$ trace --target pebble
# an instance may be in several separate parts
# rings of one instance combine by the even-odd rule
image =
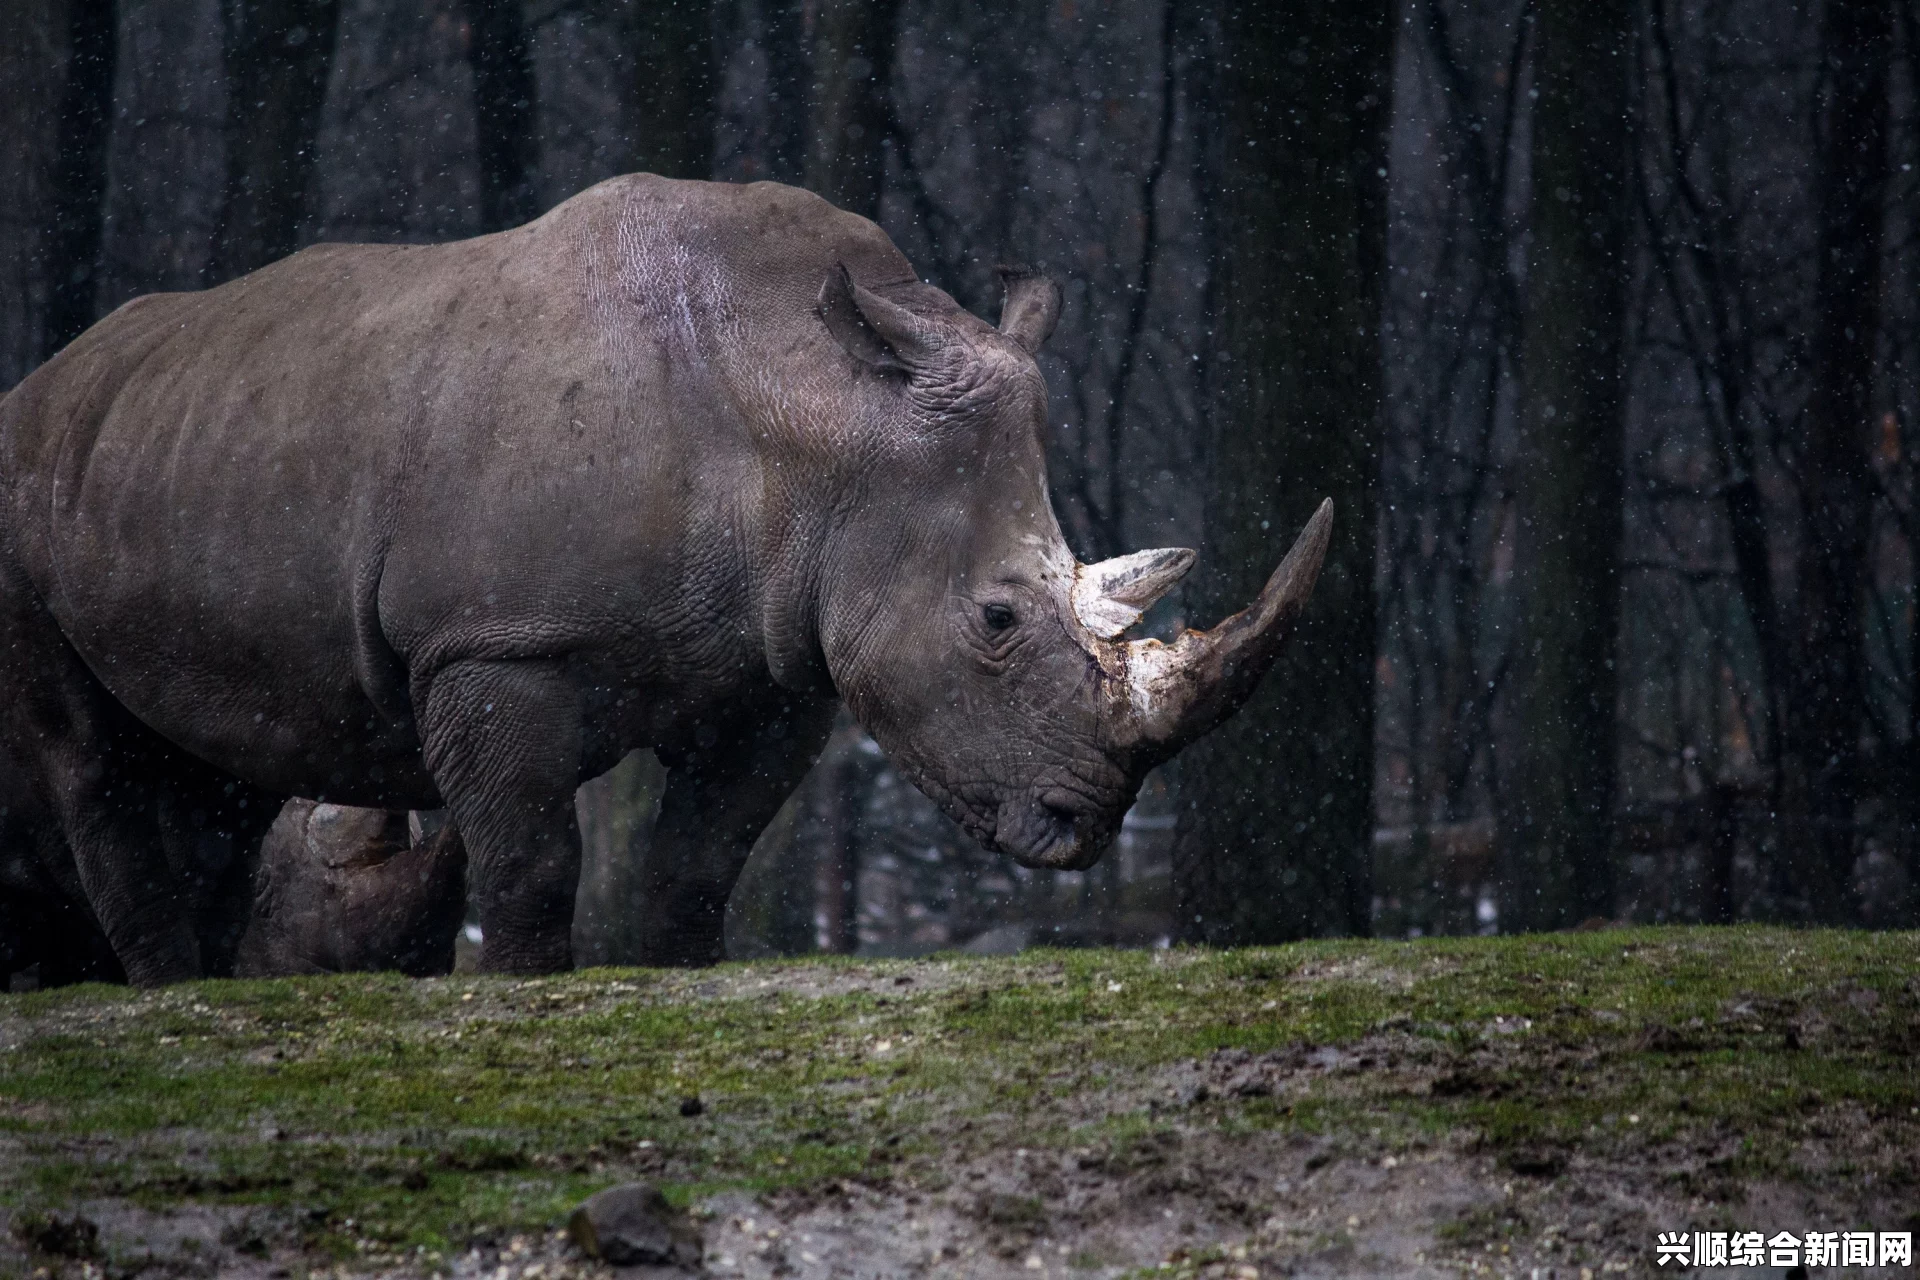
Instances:
[[[583,1202],[569,1219],[569,1230],[575,1242],[589,1255],[616,1265],[654,1265],[699,1266],[704,1250],[699,1231],[685,1215],[671,1206],[657,1188],[642,1181],[605,1189]]]

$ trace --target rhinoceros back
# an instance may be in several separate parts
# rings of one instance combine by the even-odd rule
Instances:
[[[781,411],[786,382],[818,381],[838,357],[811,308],[825,270],[842,261],[876,284],[911,282],[912,270],[873,225],[787,187],[678,183],[643,175],[605,182],[523,228],[443,246],[320,245],[206,293],[153,296],[123,306],[21,385],[0,406],[0,482],[7,486],[0,551],[26,574],[74,647],[121,702],[165,737],[266,788],[374,805],[434,805],[410,721],[409,678],[459,658],[587,654],[671,681],[684,652],[711,667],[713,639],[746,604],[748,555],[760,492],[754,418]]]

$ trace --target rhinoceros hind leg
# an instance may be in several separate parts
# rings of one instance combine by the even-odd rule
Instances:
[[[434,674],[422,699],[422,736],[427,766],[467,849],[469,886],[484,932],[480,968],[490,972],[545,973],[572,968],[570,933],[580,864],[580,840],[573,799],[579,780],[582,729],[579,693],[556,661],[463,661]]]
[[[251,914],[256,869],[263,839],[283,799],[198,765],[183,768],[177,784],[162,794],[156,815],[169,860],[195,907],[195,929],[205,976],[233,977],[237,951]]]
[[[821,753],[831,731],[836,704],[825,698],[798,700],[783,692],[768,698],[765,711],[722,737],[710,748],[659,749],[669,775],[642,873],[642,964],[664,967],[698,967],[724,960],[724,909],[757,838]]]
[[[0,877],[0,993],[6,990],[11,974],[37,966],[38,986],[48,988],[82,982],[125,982],[125,975],[106,938],[85,905],[56,890],[20,886]]]
[[[86,900],[129,981],[146,987],[198,977],[202,972],[191,892],[170,862],[156,818],[157,807],[178,780],[178,755],[118,705],[66,640],[22,573],[0,562],[0,710],[0,725],[19,767],[28,771],[47,801]],[[89,959],[82,968],[99,968]]]

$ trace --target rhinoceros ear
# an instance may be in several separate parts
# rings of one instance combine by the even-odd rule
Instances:
[[[1052,279],[1032,268],[1017,266],[1001,266],[995,269],[1002,279],[1004,292],[1002,309],[998,329],[1031,353],[1037,353],[1055,328],[1061,310],[1061,290]]]
[[[829,272],[818,295],[817,310],[830,332],[847,352],[870,367],[911,372],[928,366],[937,352],[951,339],[935,325],[855,283],[843,263]]]

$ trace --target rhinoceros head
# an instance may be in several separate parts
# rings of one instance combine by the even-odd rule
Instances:
[[[1331,503],[1323,503],[1253,605],[1207,632],[1184,631],[1170,643],[1124,635],[1190,568],[1195,553],[1181,548],[1143,551],[1090,565],[1075,562],[1047,497],[1043,438],[1048,397],[1034,355],[1059,317],[1060,291],[1043,276],[1009,270],[1000,324],[990,328],[924,285],[890,290],[899,301],[859,286],[843,268],[830,274],[820,292],[818,314],[856,364],[853,448],[862,458],[857,502],[850,503],[840,555],[823,591],[820,641],[835,684],[856,715],[913,781],[981,842],[1034,867],[1077,869],[1093,864],[1109,843],[1147,771],[1232,714],[1273,662],[1312,590],[1329,538]]]

